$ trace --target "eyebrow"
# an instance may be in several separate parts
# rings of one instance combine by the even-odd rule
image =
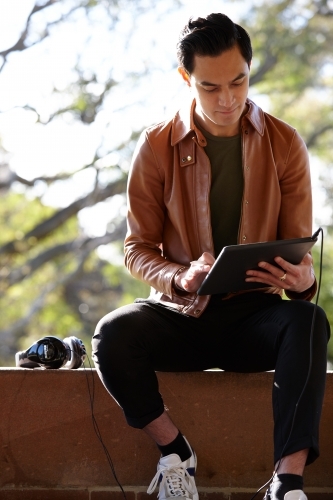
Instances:
[[[203,81],[198,83],[202,86],[212,86],[217,87],[221,85],[213,83],[207,81]],[[232,83],[240,79],[245,77],[247,75],[244,73],[240,73],[237,77],[232,80],[231,83]]]

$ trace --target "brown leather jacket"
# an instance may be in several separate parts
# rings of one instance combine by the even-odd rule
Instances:
[[[183,293],[173,288],[173,278],[180,266],[189,266],[190,261],[197,260],[205,251],[214,254],[210,217],[209,201],[211,177],[210,163],[204,149],[206,139],[194,124],[193,113],[195,106],[193,101],[191,108],[177,113],[173,119],[153,126],[143,132],[134,153],[128,184],[128,230],[125,242],[125,264],[133,276],[151,286],[150,298],[174,308],[183,313],[197,317],[201,315],[209,301],[210,296],[199,296],[195,293]],[[311,186],[308,155],[304,142],[292,127],[265,112],[249,99],[248,111],[241,120],[241,125],[244,183],[244,189],[238,239],[239,244],[310,236],[312,229],[312,211]],[[288,297],[311,300],[317,288],[315,284],[302,294],[288,293]],[[265,287],[265,293],[282,293],[282,289]]]

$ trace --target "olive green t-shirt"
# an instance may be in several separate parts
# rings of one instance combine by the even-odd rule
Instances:
[[[215,253],[215,257],[219,254],[223,247],[227,245],[237,244],[243,192],[243,179],[242,158],[241,135],[229,137],[217,137],[200,128],[207,141],[207,145],[205,151],[211,163],[211,181],[210,202],[212,231]]]

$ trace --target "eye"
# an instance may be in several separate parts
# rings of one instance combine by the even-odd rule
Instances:
[[[209,93],[213,92],[217,90],[217,87],[211,88],[212,87],[206,88],[203,87],[204,90]]]
[[[236,87],[241,85],[243,84],[245,79],[243,78],[242,80],[238,80],[232,83],[232,86],[236,86]]]

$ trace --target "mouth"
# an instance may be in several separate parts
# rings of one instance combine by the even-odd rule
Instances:
[[[232,108],[234,109],[226,110],[217,110],[217,113],[224,115],[230,115],[235,112],[237,108]]]

